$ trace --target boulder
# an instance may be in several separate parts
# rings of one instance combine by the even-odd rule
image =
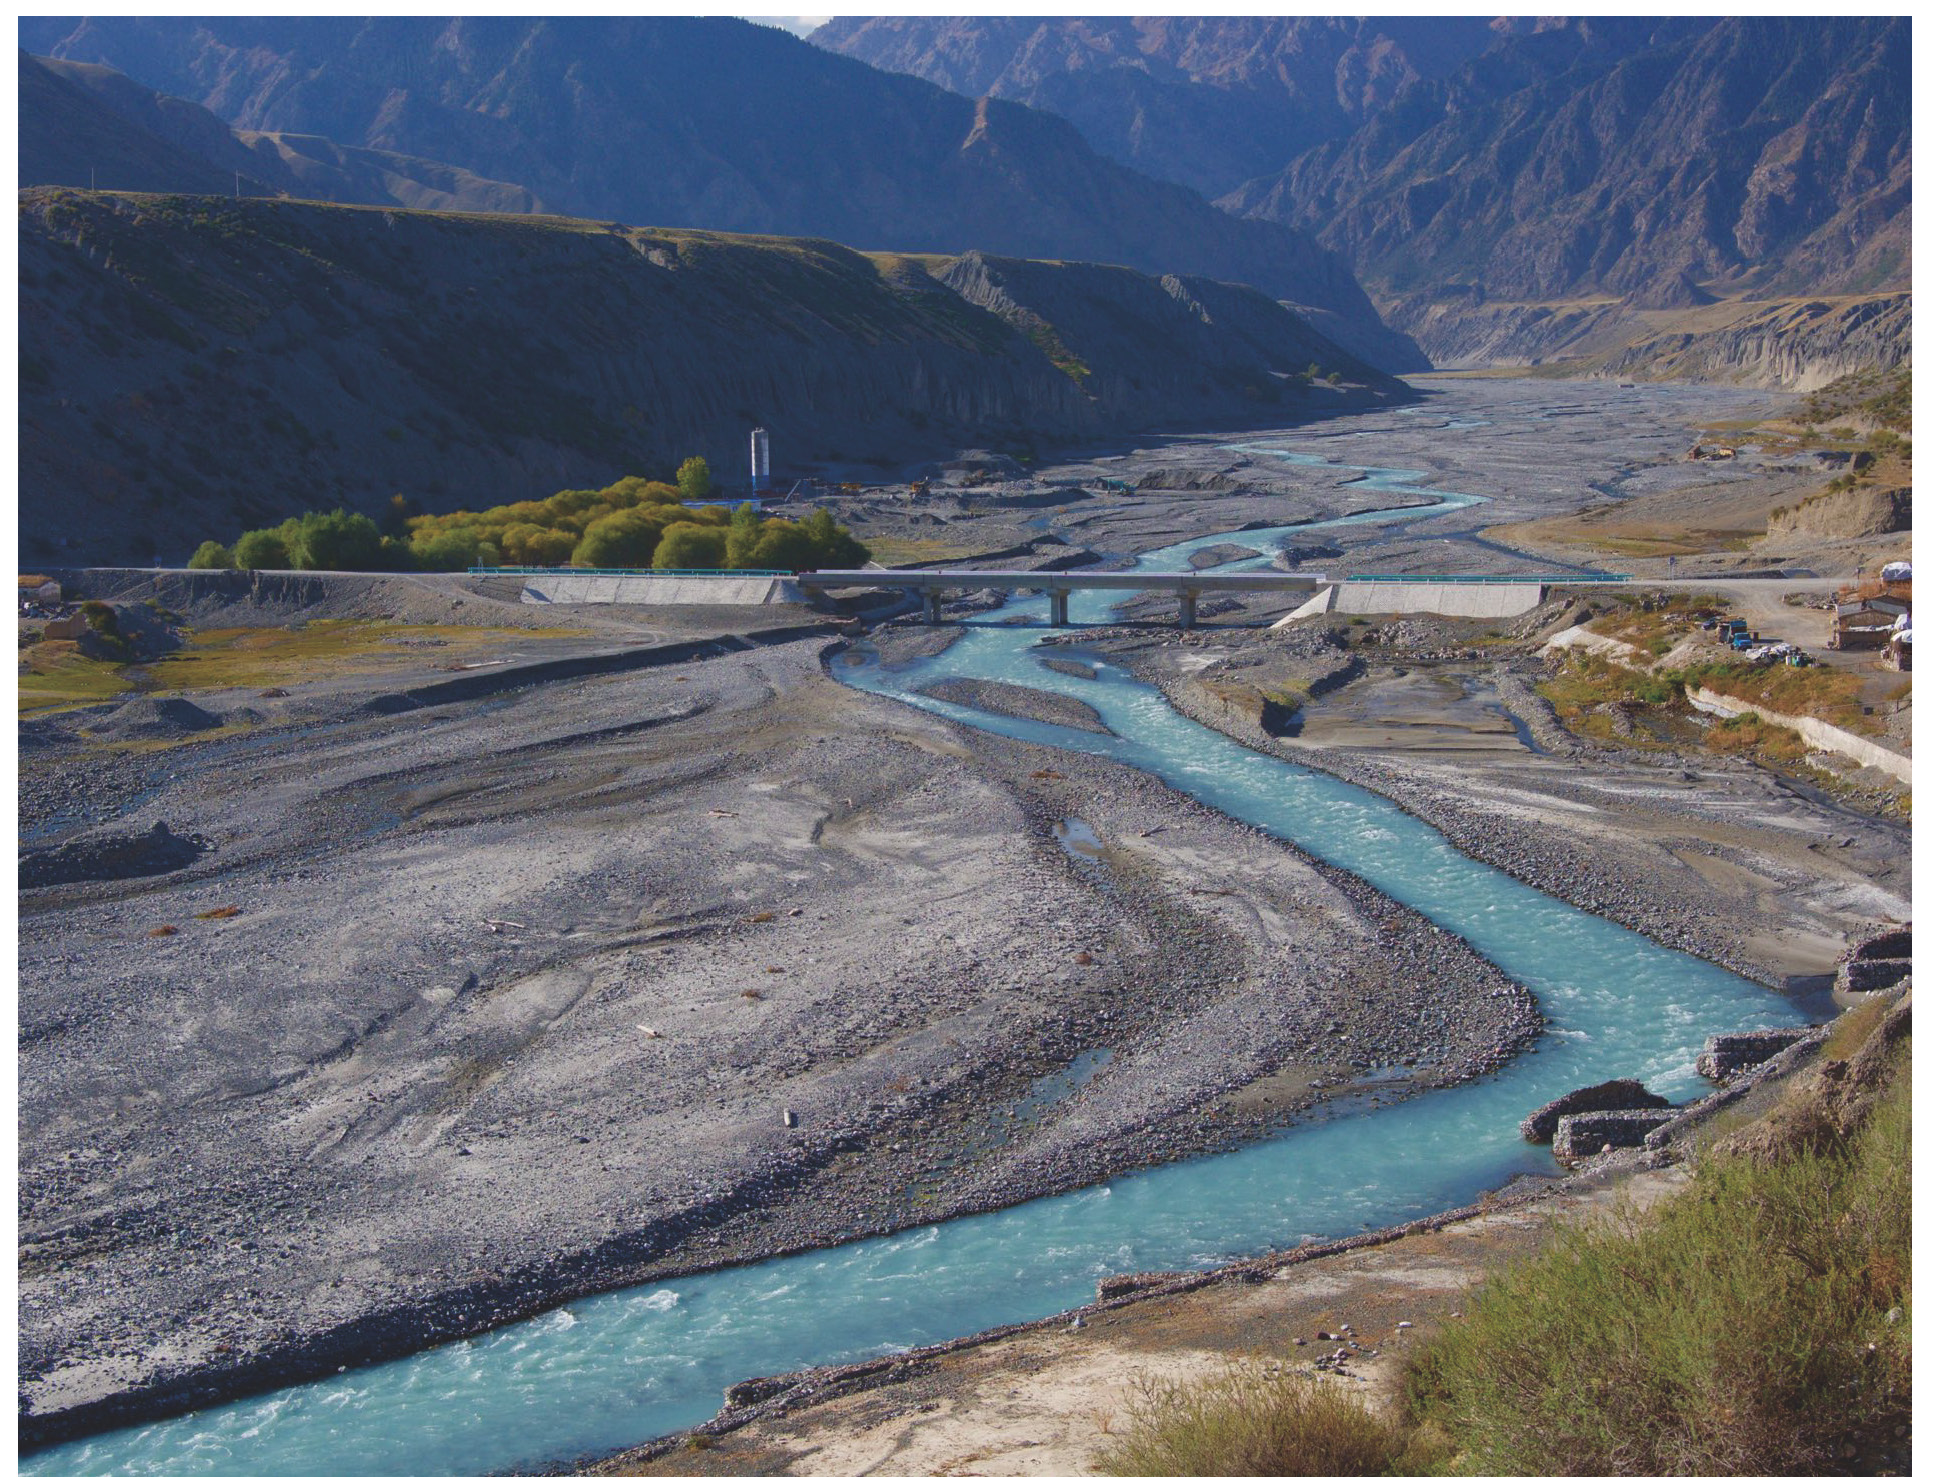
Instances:
[[[1648,1090],[1641,1081],[1634,1079],[1617,1079],[1577,1089],[1546,1104],[1526,1117],[1520,1127],[1524,1138],[1531,1143],[1542,1144],[1552,1142],[1560,1119],[1565,1115],[1594,1112],[1600,1110],[1646,1110],[1670,1107],[1669,1100]]]

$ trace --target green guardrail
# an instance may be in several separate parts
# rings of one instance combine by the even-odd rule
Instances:
[[[689,577],[707,576],[734,578],[795,577],[796,571],[778,569],[677,569],[659,570],[636,568],[596,568],[553,566],[496,566],[474,565],[467,572],[476,575],[535,575]]]

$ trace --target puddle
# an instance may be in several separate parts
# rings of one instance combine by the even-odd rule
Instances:
[[[1092,828],[1081,819],[1072,817],[1060,822],[1052,829],[1052,833],[1067,854],[1087,864],[1100,864],[1105,858],[1106,848]]]

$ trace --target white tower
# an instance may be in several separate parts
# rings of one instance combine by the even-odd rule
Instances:
[[[751,456],[751,490],[755,493],[767,491],[771,485],[771,472],[768,431],[761,427],[753,430],[750,438]]]

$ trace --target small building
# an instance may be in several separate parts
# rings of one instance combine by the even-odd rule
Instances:
[[[1881,652],[1881,665],[1895,671],[1912,671],[1912,627],[1895,630]]]
[[[18,580],[18,599],[23,602],[32,601],[43,606],[54,606],[60,604],[62,599],[62,589],[58,581],[46,576],[36,575],[19,575]]]
[[[1910,606],[1907,601],[1882,595],[1871,598],[1836,602],[1827,647],[1838,650],[1865,649],[1881,646],[1905,623],[1910,614]]]

